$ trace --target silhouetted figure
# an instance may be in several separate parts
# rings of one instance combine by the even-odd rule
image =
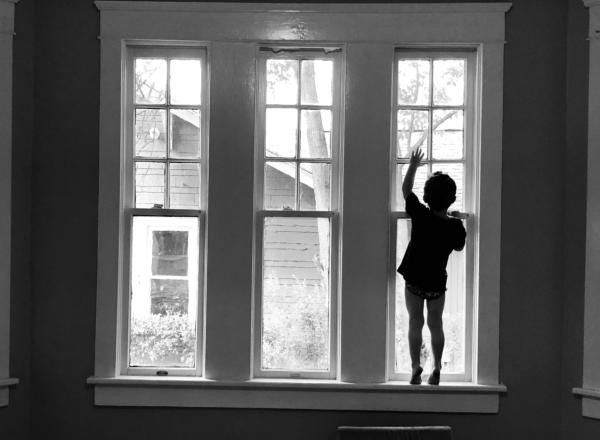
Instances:
[[[453,179],[445,173],[437,172],[430,176],[424,186],[424,200],[430,208],[422,204],[412,190],[416,171],[423,157],[422,150],[418,149],[412,153],[409,166],[402,185],[402,190],[406,206],[406,211],[410,216],[412,225],[410,241],[398,270],[405,280],[405,299],[409,317],[409,343],[412,371],[411,384],[420,384],[422,369],[420,362],[420,354],[422,342],[422,330],[424,323],[423,306],[427,303],[427,322],[431,335],[431,341],[434,360],[434,368],[428,379],[429,384],[438,386],[440,379],[441,362],[445,339],[443,329],[442,316],[444,307],[447,275],[446,270],[447,261],[452,250],[462,251],[465,244],[466,232],[460,219],[448,216],[447,209],[456,199],[456,185]]]

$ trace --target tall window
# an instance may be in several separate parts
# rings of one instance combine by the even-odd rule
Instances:
[[[258,377],[298,377],[333,378],[336,374],[336,329],[339,181],[340,52],[332,51],[300,49],[294,50],[263,48],[260,52],[258,65],[259,93],[257,101],[256,244],[256,279],[254,375]]]
[[[206,73],[205,50],[201,48],[171,48],[129,47],[127,59],[125,97],[125,133],[126,141],[124,210],[128,248],[125,285],[129,285],[129,297],[122,303],[124,311],[121,358],[121,369],[123,374],[167,374],[171,371],[191,375],[201,374],[201,345],[203,233],[202,211],[205,205],[206,186],[203,180],[206,163]]]
[[[448,277],[444,318],[444,328],[446,340],[443,358],[444,380],[470,380],[472,372],[472,341],[474,260],[473,233],[476,188],[473,156],[475,63],[475,55],[471,52],[422,52],[398,51],[396,55],[393,118],[394,131],[393,156],[392,209],[393,267],[398,268],[410,239],[410,220],[406,212],[401,187],[412,151],[420,147],[424,153],[424,165],[419,168],[415,177],[414,192],[422,202],[425,181],[433,172],[441,171],[451,176],[457,184],[456,202],[448,209],[456,216],[462,218],[468,233],[467,244],[463,251],[451,253],[447,268]],[[391,328],[389,369],[391,378],[404,380],[410,375],[411,367],[408,345],[408,318],[404,297],[404,279],[395,273],[391,289],[394,294],[391,303]],[[426,372],[433,367],[429,330],[424,326],[421,357]]]

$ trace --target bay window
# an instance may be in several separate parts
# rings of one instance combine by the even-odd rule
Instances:
[[[348,4],[308,5],[169,3],[100,1],[101,20],[100,165],[96,364],[93,378],[96,405],[234,407],[463,412],[497,412],[502,386],[498,371],[500,207],[502,111],[502,58],[506,4]],[[460,188],[454,209],[465,223],[469,235],[467,249],[450,261],[448,329],[454,334],[439,388],[412,387],[406,383],[402,283],[395,270],[408,236],[408,221],[397,193],[410,150],[419,145],[427,152],[426,163],[417,179],[416,191],[428,173],[441,169],[452,175]]]

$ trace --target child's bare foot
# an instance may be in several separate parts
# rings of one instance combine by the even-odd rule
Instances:
[[[422,383],[421,374],[423,370],[421,366],[420,366],[415,369],[413,369],[413,372],[410,380],[410,384],[413,385],[419,385]]]
[[[434,369],[428,378],[428,384],[431,385],[439,385],[440,379],[440,370],[438,369]]]

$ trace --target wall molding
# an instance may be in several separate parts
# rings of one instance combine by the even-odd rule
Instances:
[[[417,3],[395,4],[321,4],[285,3],[229,3],[207,2],[198,3],[186,2],[121,1],[96,1],[95,4],[99,11],[132,11],[155,12],[229,12],[241,13],[256,12],[303,12],[357,14],[370,13],[396,13],[400,14],[439,13],[506,13],[511,7],[513,3],[463,3],[449,4],[441,3],[421,4]]]
[[[586,247],[585,280],[584,333],[583,374],[583,386],[573,389],[573,393],[582,397],[582,416],[600,419],[600,323],[598,319],[600,312],[600,272],[598,268],[600,264],[600,126],[596,123],[600,117],[600,0],[584,0],[584,4],[590,8],[589,37],[589,90],[588,113],[587,204],[586,215]]]
[[[10,280],[11,215],[11,167],[12,145],[12,73],[13,51],[14,17],[14,7],[18,0],[0,0],[0,65],[4,67],[0,71],[0,406],[8,406],[8,386],[16,384],[18,380],[9,378],[10,302],[11,285]]]

